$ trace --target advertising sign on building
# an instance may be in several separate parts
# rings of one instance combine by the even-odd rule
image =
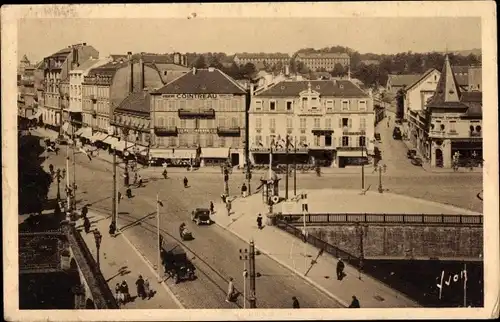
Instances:
[[[231,94],[208,94],[202,93],[204,94],[165,94],[164,93],[163,98],[185,99],[213,99],[226,98],[230,98],[234,96]]]

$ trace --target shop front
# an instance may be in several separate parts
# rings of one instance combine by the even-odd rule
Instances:
[[[311,164],[316,165],[323,167],[331,167],[333,164],[336,157],[336,150],[330,149],[317,149],[311,148],[308,153],[310,161]]]
[[[362,151],[360,147],[337,147],[337,164],[339,168],[343,168],[347,166],[356,166],[367,165],[369,162],[369,158],[366,153]]]
[[[482,138],[478,138],[474,140],[469,139],[463,140],[459,140],[459,139],[451,141],[451,154],[452,158],[458,158],[458,166],[466,166],[472,164],[478,165],[482,164],[483,157],[482,150]]]
[[[295,149],[291,147],[288,152],[284,149],[273,150],[272,157],[272,161],[273,165],[284,164],[293,164],[294,162],[297,164],[308,164],[310,161],[307,148],[299,148]],[[270,149],[262,147],[255,147],[250,150],[253,160],[253,165],[269,165],[270,157]]]
[[[150,149],[150,158],[151,164],[156,166],[160,166],[165,163],[170,166],[174,166],[178,167],[189,166],[192,164],[195,166],[194,162],[196,158],[197,149],[178,149],[173,148],[169,149]]]

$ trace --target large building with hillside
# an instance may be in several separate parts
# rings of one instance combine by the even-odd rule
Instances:
[[[366,161],[367,155],[373,155],[374,123],[373,99],[370,94],[365,92],[348,80],[332,80],[300,81],[284,80],[254,93],[249,112],[249,128],[250,162],[258,164],[268,164],[271,148],[274,162],[285,163],[285,142],[287,135],[292,146],[289,150],[289,155],[294,154],[298,163],[319,163],[325,166],[340,167],[359,164]]]
[[[233,59],[235,63],[239,66],[244,65],[248,63],[252,63],[256,66],[262,64],[271,66],[275,65],[280,64],[284,67],[290,65],[290,55],[285,53],[236,53]]]
[[[172,164],[182,164],[194,161],[202,166],[218,164],[230,159],[233,165],[238,165],[242,166],[245,162],[245,153],[244,149],[246,125],[247,95],[246,89],[220,70],[214,68],[202,69],[193,68],[190,72],[182,76],[163,87],[151,93],[151,123],[152,131],[150,156],[155,159],[160,159]]]
[[[332,71],[336,64],[341,64],[343,68],[350,66],[350,56],[346,53],[298,53],[295,58],[295,62],[300,62],[304,64],[307,68],[313,71],[320,70]]]

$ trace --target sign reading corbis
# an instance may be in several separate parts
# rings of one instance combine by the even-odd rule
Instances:
[[[231,94],[164,94],[163,97],[164,98],[187,99],[210,99],[229,98],[234,96]]]

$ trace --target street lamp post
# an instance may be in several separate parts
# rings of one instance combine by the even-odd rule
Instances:
[[[387,170],[387,165],[383,164],[385,165],[377,165],[374,169],[374,171],[379,173],[379,184],[378,189],[379,193],[383,193],[382,180],[382,172],[384,172],[384,174]]]
[[[297,194],[297,188],[296,182],[297,176],[297,165],[296,161],[297,149],[297,141],[295,136],[294,139],[294,154],[293,158],[294,174],[294,196],[298,195]]]
[[[98,229],[95,229],[94,232],[94,237],[96,246],[97,254],[97,264],[99,268],[100,266],[100,248],[102,237],[102,236]]]
[[[60,185],[61,179],[64,179],[66,174],[65,172],[60,170],[61,169],[57,169],[55,174],[57,181],[57,200],[59,201],[61,199],[60,190]]]
[[[286,162],[285,187],[285,200],[288,200],[288,196],[289,180],[289,159],[288,161],[289,155],[289,136],[287,133],[286,138],[286,143],[285,141],[286,147],[285,146],[286,155]]]
[[[223,171],[224,189],[224,194],[227,196],[229,196],[229,183],[228,185],[229,179],[229,169],[228,171],[227,167],[224,167]]]
[[[240,260],[248,261],[249,268],[249,272],[246,271],[246,264],[245,264],[243,273],[244,279],[244,303],[246,303],[246,279],[248,275],[250,279],[249,284],[250,290],[250,294],[249,298],[250,308],[256,308],[256,277],[260,277],[262,274],[255,272],[255,247],[254,242],[252,239],[249,244],[249,249],[240,249]],[[246,308],[246,304],[244,304],[244,308]]]
[[[358,221],[356,224],[356,230],[359,236],[359,253],[360,251],[359,259],[358,274],[359,272],[358,279],[361,280],[361,274],[363,269],[364,255],[364,230],[360,223]]]

